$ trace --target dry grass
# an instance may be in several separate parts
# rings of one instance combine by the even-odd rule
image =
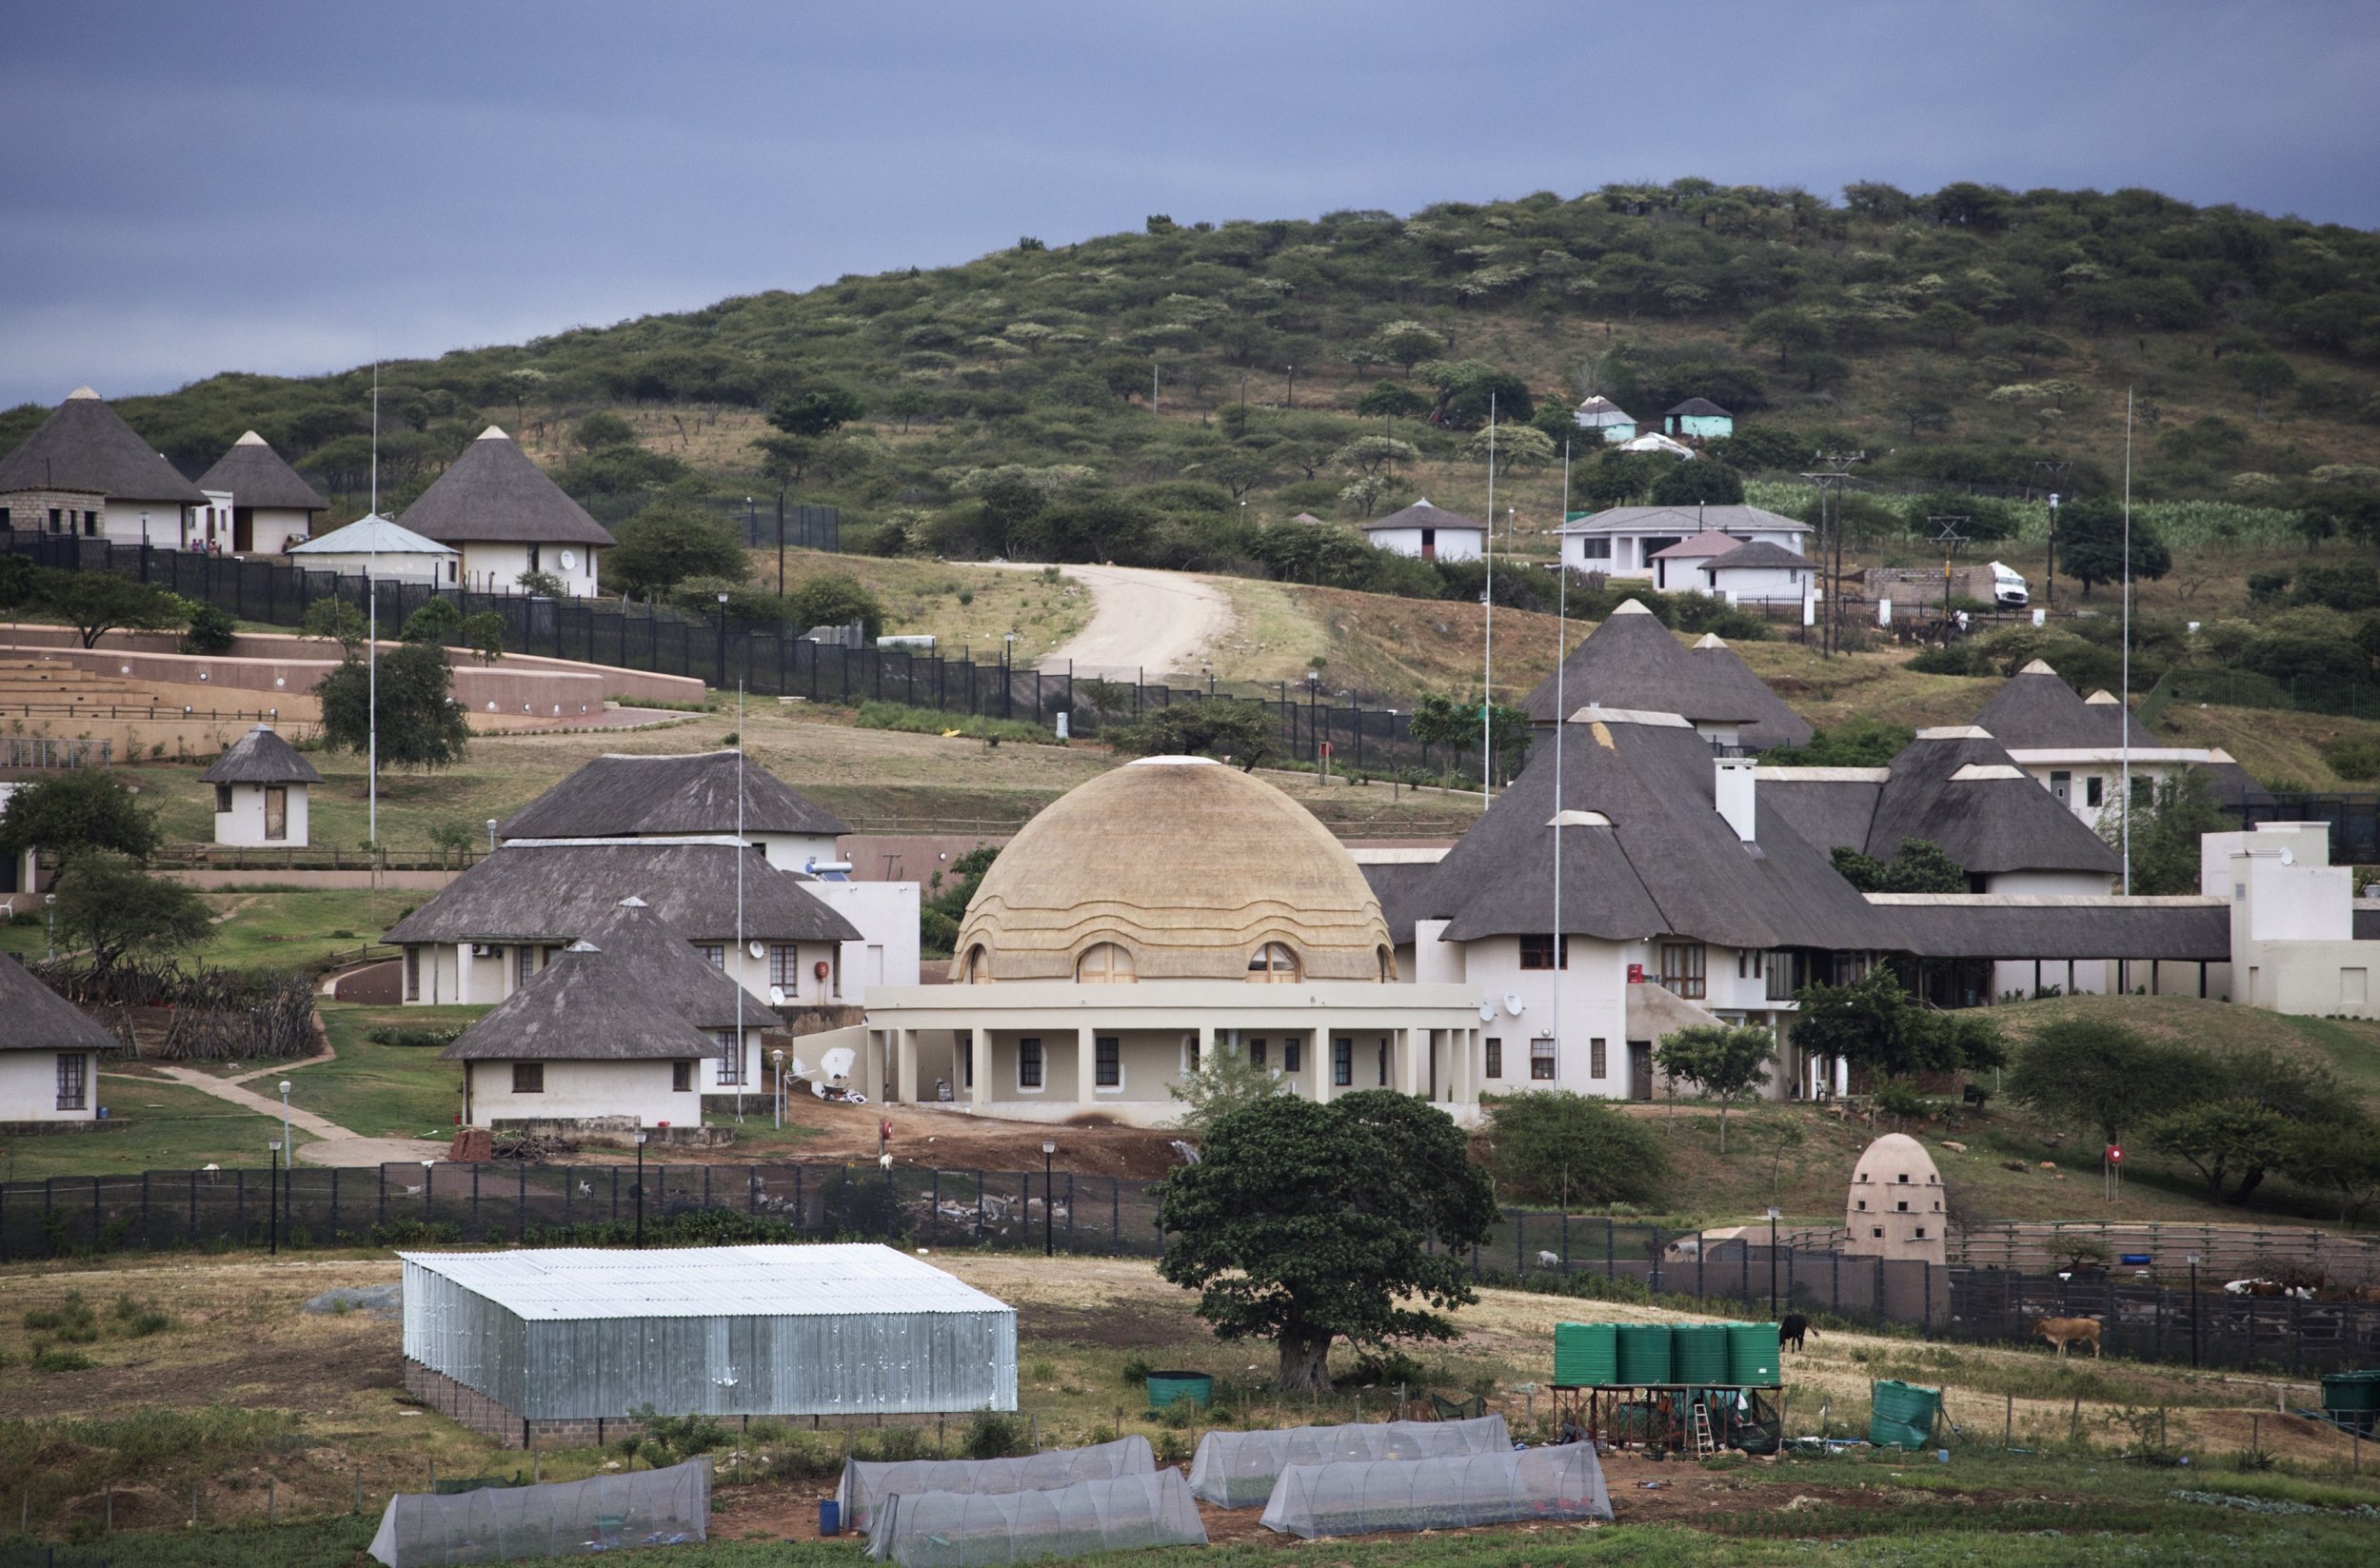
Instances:
[[[1013,663],[1025,666],[1076,634],[1093,616],[1093,595],[1086,586],[1062,574],[1053,583],[1044,574],[1008,571],[983,566],[789,549],[784,556],[786,591],[817,578],[843,576],[856,579],[883,602],[887,633],[934,635],[942,651],[954,658],[967,651],[981,661],[998,661],[1010,632],[1017,638],[1010,654]],[[754,584],[774,590],[778,583],[778,555],[773,549],[750,551]]]

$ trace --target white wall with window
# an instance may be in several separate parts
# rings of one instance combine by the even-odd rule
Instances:
[[[223,845],[305,847],[309,843],[308,786],[301,783],[269,784],[238,783],[214,785],[213,841]]]
[[[96,1119],[99,1090],[97,1053],[89,1051],[0,1050],[0,1123],[89,1121]]]

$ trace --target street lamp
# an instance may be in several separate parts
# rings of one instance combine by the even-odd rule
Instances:
[[[727,627],[729,594],[724,590],[716,593],[716,601],[719,606],[718,646],[719,686],[724,692],[726,684],[727,659]]]
[[[271,1162],[272,1189],[277,1196],[280,1184],[280,1155],[283,1145],[281,1140],[268,1141],[268,1151]],[[268,1205],[269,1222],[269,1255],[277,1257],[279,1205],[277,1200]]]
[[[1041,1146],[1044,1157],[1044,1244],[1045,1258],[1054,1256],[1053,1222],[1054,1207],[1052,1163],[1057,1145],[1051,1141],[1044,1141]]]
[[[290,1080],[283,1079],[277,1083],[282,1102],[284,1128],[283,1144],[288,1154],[290,1167],[294,1165],[294,1143],[289,1125],[289,1097],[292,1087]],[[286,1205],[288,1199],[287,1186],[276,1186],[276,1201]]]
[[[2191,1274],[2191,1352],[2193,1368],[2200,1364],[2199,1320],[2200,1313],[2197,1272],[2200,1255],[2193,1253],[2187,1256]]]
[[[640,1130],[635,1135],[637,1176],[634,1189],[636,1200],[636,1247],[642,1249],[644,1245],[644,1200],[643,1178],[645,1148],[647,1137],[645,1131]]]
[[[497,839],[498,820],[490,818],[486,821],[488,839],[488,847],[491,854],[495,852],[497,845]]]
[[[776,1048],[771,1052],[775,1069],[775,1126],[781,1129],[783,1124],[785,1087],[783,1075],[785,1053],[783,1048]]]
[[[1775,1206],[1769,1206],[1766,1211],[1771,1232],[1771,1242],[1769,1252],[1771,1297],[1771,1316],[1773,1321],[1778,1320],[1777,1262],[1776,1256],[1778,1241],[1777,1228],[1781,1210]]]
[[[55,941],[55,906],[58,899],[54,893],[43,895],[48,923],[48,956],[49,962],[54,963],[56,959]]]

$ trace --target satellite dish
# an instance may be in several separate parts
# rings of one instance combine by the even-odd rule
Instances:
[[[1516,1017],[1519,1016],[1524,1009],[1524,1004],[1518,993],[1507,993],[1504,999],[1504,1007],[1509,1014]]]
[[[772,1005],[781,1006],[787,1004],[787,1001],[783,988],[780,986],[772,985],[769,992],[769,999]]]
[[[757,939],[747,942],[746,950],[750,957],[756,960],[764,958],[766,954],[766,948],[764,943]]]
[[[1493,1022],[1496,1017],[1496,1009],[1493,1002],[1483,1002],[1478,1008],[1478,1015],[1482,1022]]]
[[[576,556],[573,550],[565,548],[559,552],[559,563],[565,571],[574,570],[576,566]]]
[[[2279,851],[2279,861],[2284,866],[2294,865],[2294,854],[2291,849],[2285,847]]]

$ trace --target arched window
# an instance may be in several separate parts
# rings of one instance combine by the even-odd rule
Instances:
[[[1086,949],[1078,962],[1076,978],[1079,982],[1089,984],[1113,983],[1131,983],[1137,981],[1135,962],[1129,950],[1113,942],[1100,942]]]
[[[965,983],[985,984],[990,983],[992,979],[987,951],[982,945],[977,944],[969,949],[965,968]]]
[[[1377,949],[1379,980],[1383,983],[1394,982],[1398,978],[1394,950],[1384,945]]]
[[[1249,980],[1256,982],[1295,983],[1300,979],[1299,961],[1286,943],[1266,942],[1258,948],[1248,963]]]

